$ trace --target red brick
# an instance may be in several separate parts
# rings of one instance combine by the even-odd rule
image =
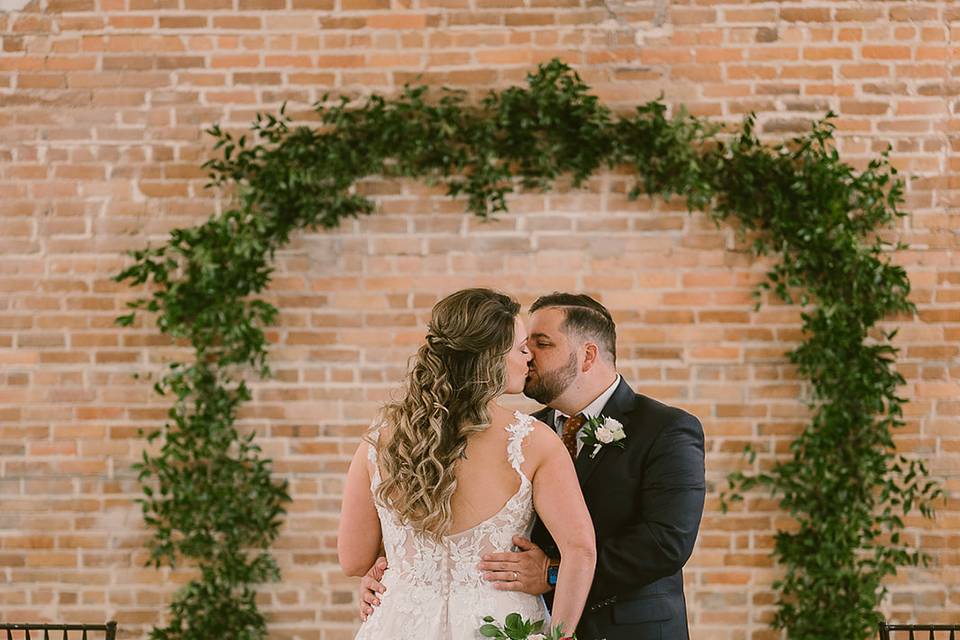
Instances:
[[[889,76],[890,71],[888,66],[880,64],[854,64],[852,65],[841,65],[840,72],[842,77],[855,79],[864,78],[880,78]]]
[[[815,8],[780,8],[780,18],[788,22],[817,22],[824,23],[829,22],[830,18],[831,10],[825,7],[819,7]]]
[[[518,27],[541,26],[550,25],[556,23],[556,15],[552,12],[534,13],[524,12],[506,14],[504,22],[507,27]]]
[[[71,12],[93,12],[96,7],[95,0],[49,0],[46,6],[46,10],[52,13]]]
[[[803,49],[803,58],[810,60],[848,60],[853,58],[853,51],[845,47],[807,47]]]
[[[765,25],[776,21],[777,17],[777,13],[776,9],[768,9],[754,8],[748,9],[733,8],[725,10],[724,15],[725,19],[730,22],[746,22],[761,23]]]
[[[865,22],[876,21],[883,18],[883,10],[879,8],[849,8],[844,7],[837,8],[834,15],[834,19],[839,22]]]
[[[381,10],[385,11],[390,9],[390,0],[340,0],[340,6],[345,11],[376,11]]]
[[[254,16],[213,16],[213,27],[216,29],[222,29],[231,30],[235,29],[248,30],[258,30],[262,29],[262,18]]]
[[[59,73],[50,73],[36,74],[20,73],[17,78],[17,86],[21,89],[60,89],[66,87],[66,75]]]
[[[927,21],[939,19],[938,10],[933,7],[915,7],[891,6],[889,14],[892,19],[898,21]]]
[[[155,58],[147,56],[105,56],[103,59],[103,69],[108,71],[113,70],[132,70],[139,71],[153,69],[156,62]]]
[[[188,11],[205,11],[228,10],[233,10],[233,0],[184,0],[184,8]]]
[[[800,56],[800,51],[797,47],[768,46],[766,47],[755,47],[747,50],[748,55],[748,59],[768,61],[773,60],[798,60]]]
[[[286,0],[238,0],[238,7],[240,11],[252,11],[273,10],[284,9],[286,6]]]
[[[861,51],[863,58],[868,60],[872,59],[891,60],[907,60],[911,59],[911,54],[910,47],[889,45],[864,45]]]
[[[202,29],[208,27],[208,19],[204,16],[161,16],[159,19],[159,27],[162,29],[180,30],[185,29]]]

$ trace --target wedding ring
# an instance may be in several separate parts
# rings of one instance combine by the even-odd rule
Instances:
[[[514,577],[514,581],[518,581],[519,577],[519,575],[517,571],[513,571]]]

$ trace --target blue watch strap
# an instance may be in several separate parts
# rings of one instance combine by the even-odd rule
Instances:
[[[547,583],[551,586],[556,586],[558,577],[559,567],[558,565],[550,565],[547,570]]]

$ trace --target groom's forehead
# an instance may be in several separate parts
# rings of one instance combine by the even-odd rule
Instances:
[[[529,338],[544,337],[555,337],[563,335],[562,327],[565,320],[565,311],[559,308],[546,308],[535,311],[531,316],[529,326]]]

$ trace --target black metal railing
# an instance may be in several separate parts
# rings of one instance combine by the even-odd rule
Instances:
[[[880,624],[880,640],[957,640],[960,635],[960,624]],[[892,633],[898,631],[908,632],[908,635]]]
[[[31,640],[98,640],[99,635],[89,636],[87,632],[104,632],[104,640],[116,640],[117,623],[112,621],[104,624],[22,624],[0,623],[0,631],[6,631],[5,640],[15,640],[14,631],[22,631],[22,634],[17,634],[16,639]],[[51,632],[62,632],[62,636],[58,638],[56,634],[51,637]],[[81,635],[73,634],[69,632],[81,632]],[[30,631],[37,632],[33,637]]]

